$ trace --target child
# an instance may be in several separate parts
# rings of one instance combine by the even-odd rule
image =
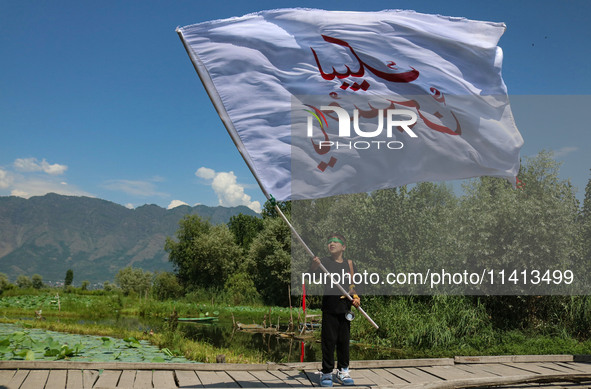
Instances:
[[[349,358],[350,320],[345,316],[350,312],[351,306],[359,307],[361,301],[353,289],[354,285],[349,286],[350,294],[353,298],[352,302],[337,289],[328,282],[325,286],[322,302],[322,328],[321,332],[322,354],[322,368],[321,387],[333,386],[334,352],[336,346],[337,356],[337,373],[335,377],[336,381],[348,386],[355,385],[349,374]],[[346,240],[341,234],[330,234],[327,244],[330,255],[321,260],[315,256],[310,269],[319,273],[320,262],[331,273],[337,273],[342,280],[344,274],[351,274],[353,280],[354,268],[352,260],[345,260],[343,256],[346,249]]]

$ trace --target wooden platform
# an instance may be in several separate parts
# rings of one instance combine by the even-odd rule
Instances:
[[[318,386],[318,375],[319,363],[264,364],[202,364],[110,363],[18,361],[0,361],[0,389],[18,389],[151,388],[293,388]],[[454,358],[372,361],[355,361],[351,363],[352,375],[358,388],[452,388],[485,387],[520,388],[530,387],[551,388],[588,388],[591,384],[591,358],[567,355],[535,356],[458,357]]]

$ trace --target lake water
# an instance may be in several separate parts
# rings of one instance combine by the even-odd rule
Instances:
[[[210,323],[195,323],[179,322],[178,327],[187,338],[198,341],[208,343],[214,346],[232,349],[245,348],[261,352],[267,360],[279,363],[292,362],[314,362],[321,361],[321,344],[313,339],[302,341],[291,338],[283,338],[271,333],[253,333],[235,329],[231,320],[221,320]],[[157,333],[163,330],[168,323],[160,318],[125,317],[121,316],[116,318],[90,319],[72,319],[72,321],[82,324],[97,324],[147,332],[151,330]],[[380,349],[359,344],[352,340],[350,354],[352,360],[398,359],[405,357],[392,349]],[[288,325],[280,326],[280,331],[285,331]],[[316,336],[318,339],[320,330],[318,327]],[[69,319],[60,319],[66,323]],[[47,320],[55,320],[51,318]]]

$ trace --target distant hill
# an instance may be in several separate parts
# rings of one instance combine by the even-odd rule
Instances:
[[[171,271],[172,267],[163,248],[166,236],[175,237],[179,222],[186,214],[197,214],[213,224],[227,223],[231,216],[239,214],[258,215],[245,206],[233,207],[181,206],[168,210],[155,205],[145,205],[132,210],[115,203],[95,198],[48,194],[28,199],[13,196],[0,198],[0,272],[7,274],[13,282],[19,274],[30,276],[36,273],[42,275],[45,282],[63,281],[67,270],[71,268],[74,272],[74,284],[80,284],[84,279],[96,284],[114,280],[114,276],[120,269],[130,265],[150,271]]]

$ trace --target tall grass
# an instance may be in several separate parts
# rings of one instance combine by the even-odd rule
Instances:
[[[364,308],[381,328],[377,332],[362,318],[352,326],[352,336],[365,342],[397,349],[404,349],[406,355],[423,356],[485,355],[503,354],[591,353],[591,299],[586,296],[554,296],[518,298],[510,295],[513,306],[502,296],[483,297],[465,296],[393,296],[389,297],[369,297],[364,300]],[[504,308],[499,307],[499,300],[506,303]],[[511,315],[513,310],[522,310],[519,314]]]

